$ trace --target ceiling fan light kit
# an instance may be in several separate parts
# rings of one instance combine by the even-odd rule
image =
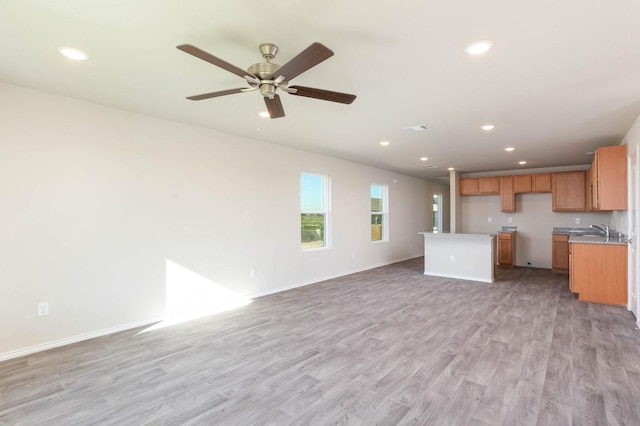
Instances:
[[[283,66],[270,62],[276,55],[279,49],[274,43],[264,43],[258,46],[264,61],[250,66],[246,71],[208,53],[194,46],[187,44],[177,46],[178,49],[226,70],[245,79],[249,87],[230,89],[186,97],[194,101],[213,98],[232,94],[258,90],[264,99],[270,118],[278,118],[286,116],[278,92],[282,91],[293,95],[346,104],[350,104],[356,99],[355,95],[301,86],[289,86],[289,81],[332,56],[334,52],[318,42],[312,44],[288,62]]]

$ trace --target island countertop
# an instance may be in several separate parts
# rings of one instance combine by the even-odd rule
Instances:
[[[441,233],[423,232],[418,233],[425,236],[444,237],[468,238],[478,238],[482,239],[491,238],[495,237],[498,234],[492,234],[470,233]]]

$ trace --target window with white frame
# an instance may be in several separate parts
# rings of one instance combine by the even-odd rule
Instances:
[[[303,172],[300,176],[301,223],[301,247],[304,249],[309,249],[329,247],[329,177],[325,175]]]
[[[372,184],[370,192],[371,208],[371,241],[388,241],[388,186],[386,185]]]

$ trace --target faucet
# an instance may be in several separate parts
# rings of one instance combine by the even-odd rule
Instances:
[[[603,228],[599,226],[595,225],[590,225],[590,228],[594,228],[598,229],[603,232],[604,232],[606,238],[609,238],[610,236],[610,227],[607,225],[602,224]]]

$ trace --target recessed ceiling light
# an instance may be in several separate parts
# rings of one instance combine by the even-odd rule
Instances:
[[[385,146],[387,146],[391,143],[388,141],[382,141],[381,140],[380,145]]]
[[[259,112],[258,115],[263,118],[270,118],[270,116],[268,112],[266,111],[261,111],[263,112]]]
[[[450,171],[454,171],[456,169],[454,167],[450,167],[446,170]]]
[[[427,161],[428,159],[428,157],[421,157],[420,160],[423,161]]]
[[[426,131],[431,129],[430,127],[425,124],[419,124],[421,125],[417,125],[404,127],[404,131],[405,130],[413,132]]]
[[[467,54],[472,55],[480,55],[485,53],[489,51],[493,46],[493,42],[489,40],[480,40],[482,41],[477,41],[470,44],[466,46],[464,50]]]
[[[489,131],[494,129],[495,127],[495,125],[491,124],[487,124],[482,126],[481,125],[481,129],[485,131]]]
[[[505,151],[510,152],[514,151],[516,149],[513,147],[508,147],[504,149]]]
[[[527,164],[527,161],[519,161],[518,164],[522,165]]]
[[[78,61],[83,61],[89,58],[88,54],[80,50],[74,48],[66,47],[62,47],[58,48],[58,50],[62,55],[70,59]]]

